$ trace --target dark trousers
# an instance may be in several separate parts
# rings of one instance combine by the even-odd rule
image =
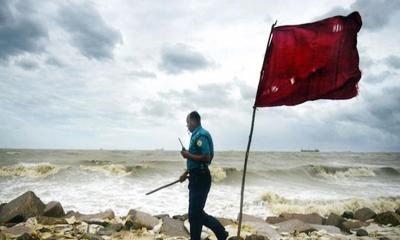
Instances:
[[[190,230],[191,240],[200,240],[201,233],[203,225],[211,229],[219,240],[225,240],[225,229],[223,225],[215,218],[209,215],[204,212],[204,208],[211,185],[211,176],[208,167],[201,169],[190,170],[189,173],[189,213],[188,211],[190,226]]]

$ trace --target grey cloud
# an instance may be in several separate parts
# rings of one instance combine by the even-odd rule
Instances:
[[[394,0],[358,0],[350,6],[350,9],[346,9],[342,7],[336,7],[331,10],[320,17],[318,19],[325,17],[330,17],[336,15],[347,15],[353,11],[359,11],[361,15],[363,23],[363,28],[371,30],[376,30],[381,28],[385,26],[389,21],[393,14],[400,10],[400,1]]]
[[[64,63],[59,59],[55,57],[48,57],[46,61],[46,64],[55,66],[60,67],[64,67]]]
[[[35,61],[30,59],[22,59],[18,61],[17,60],[16,65],[17,65],[22,68],[26,70],[34,70],[38,68],[39,68],[39,64]]]
[[[256,92],[256,88],[249,85],[244,81],[239,80],[235,79],[236,86],[238,87],[243,100],[250,100],[255,98]]]
[[[58,21],[63,28],[70,34],[72,40],[72,44],[85,56],[90,59],[113,59],[113,51],[116,45],[123,42],[121,33],[110,26],[106,23],[96,9],[92,5],[87,4],[76,5],[72,3],[63,7],[59,11],[59,17]]]
[[[161,62],[159,65],[160,70],[164,71],[171,74],[179,74],[185,71],[194,71],[198,70],[205,69],[213,65],[213,63],[209,61],[200,53],[194,50],[190,47],[184,44],[177,44],[173,46],[163,47],[161,54]]]
[[[171,90],[167,92],[160,92],[159,96],[169,102],[177,104],[179,107],[193,109],[197,109],[201,107],[208,108],[216,108],[232,106],[233,104],[233,100],[230,96],[231,84],[205,84],[200,86],[196,89],[186,89],[182,91]]]
[[[10,57],[26,53],[39,53],[44,51],[45,49],[48,38],[48,34],[46,26],[33,16],[29,10],[29,9],[33,8],[33,2],[29,1],[24,1],[23,5],[20,1],[12,1],[4,0],[0,5],[0,50],[0,60],[8,60]]]
[[[142,70],[136,70],[128,72],[128,75],[131,76],[139,78],[157,78],[157,75],[153,72]]]
[[[393,74],[393,73],[389,71],[382,71],[384,72],[375,73],[377,74],[371,73],[367,74],[362,77],[362,81],[366,81],[365,82],[374,84],[376,83],[380,83],[384,81],[388,78],[394,75]]]
[[[392,55],[388,57],[385,60],[386,63],[390,66],[397,69],[400,69],[400,57]]]
[[[361,12],[363,20],[364,27],[372,30],[381,28],[388,23],[390,18],[396,11],[400,10],[400,1],[396,0],[358,0],[350,6],[352,10]]]
[[[144,106],[141,111],[143,114],[148,115],[155,117],[163,117],[172,116],[172,115],[169,110],[168,105],[166,102],[158,100],[147,100]]]

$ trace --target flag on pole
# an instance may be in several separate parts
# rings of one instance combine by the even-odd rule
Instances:
[[[348,99],[357,95],[358,90],[357,85],[361,77],[357,47],[357,34],[362,24],[361,17],[358,12],[354,12],[346,17],[342,16],[337,16],[311,23],[296,25],[281,26],[273,28],[271,41],[262,70],[254,107],[268,107],[286,105],[297,105],[309,100],[324,99]]]

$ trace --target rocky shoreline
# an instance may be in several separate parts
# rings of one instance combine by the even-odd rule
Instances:
[[[187,214],[174,216],[164,215],[153,216],[147,213],[132,209],[124,216],[116,216],[112,210],[107,210],[103,212],[92,214],[84,214],[73,211],[65,212],[60,202],[54,201],[44,204],[33,192],[29,191],[7,203],[0,204],[0,240],[9,239],[29,240],[34,239],[88,239],[92,240],[127,239],[141,239],[145,240],[156,239],[189,239]],[[309,214],[301,214],[285,213],[265,219],[258,218],[254,216],[244,214],[241,233],[244,240],[279,239],[400,239],[400,207],[392,211],[377,213],[368,208],[361,208],[354,212],[344,211],[342,215],[332,213],[327,216],[321,216],[317,213]],[[230,233],[229,239],[236,239],[237,223],[235,219],[218,218]],[[216,239],[212,232],[205,228],[202,234],[203,239]]]

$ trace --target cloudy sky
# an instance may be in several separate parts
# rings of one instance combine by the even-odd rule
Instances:
[[[135,1],[125,0],[99,1],[1,0],[0,9],[0,147],[15,148],[36,148],[179,149],[178,136],[188,142],[185,119],[186,113],[197,109],[203,117],[203,125],[212,133],[217,150],[245,150],[250,126],[252,107],[270,26],[277,19],[279,25],[306,23],[335,15],[347,15],[353,11],[360,11],[364,24],[359,34],[358,45],[361,61],[362,78],[359,85],[359,97],[344,101],[319,100],[292,107],[261,108],[257,113],[252,148],[257,150],[296,151],[302,148],[318,148],[324,151],[400,151],[400,33],[398,25],[400,18],[400,0],[317,1],[234,1],[230,0],[212,1]]]

